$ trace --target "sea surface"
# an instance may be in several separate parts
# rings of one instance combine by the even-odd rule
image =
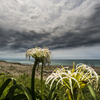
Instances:
[[[51,59],[51,61],[50,65],[62,65],[66,66],[64,65],[68,66],[72,66],[73,64],[73,62],[75,62],[75,66],[76,65],[80,63],[83,63],[93,67],[100,67],[100,59],[69,59],[71,60],[65,59]],[[26,64],[34,64],[34,59],[29,59],[31,60],[27,59],[0,59],[0,60],[4,60],[4,61],[17,63]]]

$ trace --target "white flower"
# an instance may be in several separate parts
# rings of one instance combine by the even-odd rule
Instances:
[[[58,85],[60,83],[66,87],[71,90],[71,91],[73,95],[73,91],[72,80],[76,83],[79,88],[80,88],[80,86],[78,82],[73,76],[73,75],[77,73],[75,72],[73,73],[69,70],[67,70],[63,68],[59,69],[58,67],[57,70],[53,71],[52,73],[47,79],[45,84],[47,84],[51,81],[52,81],[50,87],[51,88],[55,80],[58,81],[56,85]],[[67,83],[66,84],[66,82],[67,82]]]
[[[38,61],[39,62],[50,63],[50,58],[51,54],[50,50],[48,50],[45,46],[44,49],[37,47],[34,48],[32,48],[28,50],[27,51],[25,55],[27,56],[25,57],[30,57],[28,58],[32,57]]]
[[[56,81],[57,81],[56,85],[60,84],[59,83],[67,89],[65,90],[70,90],[73,95],[73,90],[75,89],[84,88],[87,84],[91,84],[91,82],[95,89],[96,88],[98,87],[98,75],[94,70],[94,69],[84,64],[78,64],[76,67],[76,69],[73,68],[72,70],[68,70],[68,68],[58,68],[52,72],[52,74],[47,78],[46,83],[47,85],[50,81],[51,82],[50,87],[51,88],[55,80]]]
[[[90,84],[94,86],[94,88],[97,88],[98,86],[98,79],[99,81],[98,75],[93,68],[85,64],[80,63],[80,65],[79,63],[76,67],[76,72],[80,72],[78,73],[82,74],[81,80],[87,81],[88,84]]]

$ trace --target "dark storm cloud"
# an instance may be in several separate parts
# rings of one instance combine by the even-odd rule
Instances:
[[[64,32],[60,33],[58,30],[64,26],[58,27],[57,27],[51,32],[55,32],[53,33],[44,31],[44,32],[41,33],[33,31],[26,32],[24,31],[6,30],[4,28],[0,28],[0,51],[13,50],[22,52],[25,51],[30,48],[34,48],[36,46],[43,47],[43,44],[51,49],[64,48],[70,48],[84,46],[89,46],[97,44],[100,44],[100,8],[99,6],[95,8],[94,9],[95,12],[87,19],[88,26],[84,28],[85,27],[81,27],[81,25],[80,23],[78,26],[76,24],[76,28],[72,29],[69,31]],[[63,35],[58,36],[60,35],[54,34],[57,32],[58,32]],[[86,25],[84,24],[82,24],[82,26],[84,26]],[[81,20],[84,21],[84,20],[85,19]],[[79,22],[81,23],[81,21]]]
[[[58,37],[57,36],[53,37],[52,36],[52,40],[51,42],[47,42],[46,45],[51,47],[52,49],[65,48],[70,48],[84,46],[89,46],[93,45],[98,44],[100,45],[100,10],[98,6],[98,9],[96,9],[94,14],[92,14],[94,15],[89,18],[91,19],[88,19],[88,23],[91,25],[87,27],[89,28],[81,29],[83,28],[77,28],[72,32],[65,32],[62,36]]]
[[[43,44],[46,38],[47,40],[49,36],[48,34],[50,33],[44,34],[37,34],[37,33],[33,31],[27,32],[20,32],[12,30],[6,31],[0,28],[0,50],[13,50],[17,51],[15,50],[22,51],[20,50],[24,51],[29,48],[36,47],[34,46],[39,46],[39,47],[43,46],[42,42]]]
[[[81,34],[79,33],[65,33],[63,36],[59,37],[55,36],[55,37],[50,35],[50,33],[42,34],[38,34],[33,31],[32,31],[28,33],[26,32],[22,33],[24,32],[21,33],[17,31],[16,32],[12,30],[8,31],[4,32],[6,31],[0,29],[0,36],[1,34],[0,41],[0,50],[11,50],[26,51],[28,49],[36,46],[43,47],[43,45],[44,45],[50,48],[51,49],[64,48],[68,47],[67,48],[71,47],[72,49],[72,47],[87,46],[96,44],[100,43],[100,29],[96,27],[96,31],[94,26],[94,29],[92,26],[92,30],[90,29],[84,30],[83,29]]]

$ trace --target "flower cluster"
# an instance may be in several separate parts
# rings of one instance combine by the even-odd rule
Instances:
[[[93,68],[85,64],[80,63],[80,65],[79,63],[76,67],[76,72],[81,74],[79,75],[81,76],[79,81],[83,81],[87,83],[87,84],[91,84],[94,88],[95,90],[98,86],[98,79],[99,81],[98,75]]]
[[[52,74],[47,78],[46,83],[47,85],[50,81],[51,83],[50,88],[51,88],[55,80],[56,82],[57,80],[57,84],[56,85],[60,84],[59,83],[64,87],[66,88],[66,92],[68,90],[70,90],[73,95],[73,90],[75,89],[79,89],[84,88],[87,84],[91,84],[95,87],[93,88],[97,88],[98,84],[98,76],[96,72],[95,73],[94,69],[84,64],[78,64],[76,67],[76,69],[68,70],[68,67],[63,68],[59,69],[61,68],[58,68],[52,72]]]
[[[38,61],[39,62],[50,63],[50,58],[51,54],[50,50],[47,49],[49,48],[44,47],[44,49],[37,47],[33,48],[32,48],[28,50],[27,51],[25,55],[27,56],[25,57],[30,57],[28,58],[32,57]]]

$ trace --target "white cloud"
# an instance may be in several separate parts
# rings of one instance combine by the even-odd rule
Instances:
[[[98,45],[94,46],[86,47],[83,46],[83,47],[72,48],[74,49],[70,48],[72,49],[67,48],[69,49],[64,49],[52,50],[52,52],[53,58],[62,59],[100,59],[100,54],[99,49],[100,51],[100,46]]]
[[[34,0],[2,0],[0,3],[0,18],[2,22],[2,26],[4,27],[16,29],[25,30],[23,29],[29,30],[33,30],[38,31],[42,29],[49,31],[51,27],[52,31],[55,27],[62,26],[63,26],[63,30],[68,31],[69,29],[72,30],[77,27],[81,25],[82,29],[83,28],[88,24],[87,21],[89,17],[90,17],[93,12],[94,14],[94,6],[100,2],[97,0],[93,1],[89,0],[54,0]]]
[[[71,49],[70,48],[66,49],[51,50],[53,60],[54,59],[100,59],[100,51],[99,53],[100,49],[100,46],[98,45],[94,46],[86,47],[82,46],[84,47],[79,47]],[[25,58],[25,52],[18,53],[18,52],[13,53],[12,51],[3,51],[1,52],[0,53],[0,58],[7,58],[5,59],[10,58],[16,58],[20,59],[21,58]]]
[[[17,59],[24,58],[25,58],[25,52],[21,53],[14,53],[10,51],[3,51],[1,52],[0,53],[0,59],[15,58]]]

